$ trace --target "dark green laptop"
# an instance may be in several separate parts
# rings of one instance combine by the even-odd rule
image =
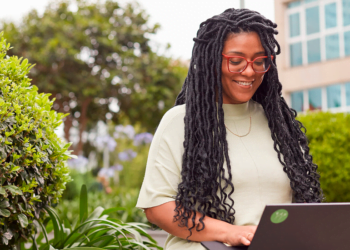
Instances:
[[[308,250],[350,250],[350,203],[322,203],[300,204],[289,204],[267,205],[264,211],[254,237],[249,247],[245,246],[237,247],[229,247],[219,242],[202,242],[203,246],[210,250],[226,250],[230,249],[243,250]]]

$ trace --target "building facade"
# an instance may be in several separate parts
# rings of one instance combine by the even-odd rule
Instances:
[[[277,58],[277,63],[279,71],[279,77],[283,87],[283,95],[290,106],[299,112],[309,110],[319,110],[335,112],[350,112],[350,0],[275,0],[275,21],[278,25],[277,29],[279,33],[276,37],[281,47],[282,52]]]

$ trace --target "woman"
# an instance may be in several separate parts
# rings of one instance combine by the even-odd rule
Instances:
[[[274,37],[276,25],[257,12],[245,9],[228,9],[223,13],[209,19],[201,24],[195,42],[188,75],[174,107],[165,114],[158,128],[151,146],[144,180],[137,206],[144,209],[148,220],[170,233],[164,249],[205,249],[197,242],[214,240],[234,245],[250,245],[264,208],[266,204],[300,202],[321,202],[323,198],[316,165],[312,162],[302,124],[295,119],[296,112],[290,109],[281,95],[282,86],[278,79],[276,64],[276,54],[280,54],[280,48]]]

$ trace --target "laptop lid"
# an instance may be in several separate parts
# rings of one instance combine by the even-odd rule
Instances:
[[[246,250],[249,248],[246,246],[227,246],[224,244],[220,242],[214,241],[204,241],[200,243],[208,250]]]
[[[341,250],[350,250],[350,203],[326,203],[298,204],[294,203],[292,204],[287,204],[267,205],[264,211],[253,240],[249,247],[228,247],[219,242],[202,242],[203,246],[211,250],[237,250],[241,249],[258,250],[308,250],[312,249],[323,250],[330,250],[334,249]]]
[[[338,250],[346,250],[350,249],[350,203],[320,203],[292,204],[267,205],[264,211],[253,240],[248,249],[253,250],[308,250],[312,249],[323,250],[337,249]]]

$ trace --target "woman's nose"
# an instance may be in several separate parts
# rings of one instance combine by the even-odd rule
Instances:
[[[248,63],[247,68],[240,74],[247,76],[247,77],[251,77],[251,76],[255,75],[255,70],[254,72],[252,63]]]

